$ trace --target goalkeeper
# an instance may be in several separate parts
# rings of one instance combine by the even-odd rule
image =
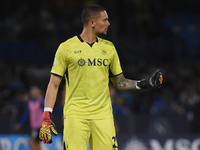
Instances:
[[[115,131],[108,83],[110,79],[116,88],[120,91],[133,91],[147,88],[156,89],[160,87],[162,83],[162,74],[159,69],[154,72],[147,78],[139,81],[127,79],[124,77],[117,52],[114,46],[111,42],[98,37],[99,34],[107,34],[108,28],[110,24],[108,20],[108,16],[106,10],[102,6],[96,5],[88,6],[83,10],[81,18],[83,23],[83,30],[81,34],[73,37],[62,43],[60,45],[57,50],[51,71],[51,75],[45,98],[45,106],[42,120],[43,122],[40,131],[40,138],[43,142],[48,144],[52,142],[51,133],[57,134],[55,126],[52,120],[51,115],[56,99],[59,86],[62,78],[65,78],[66,84],[66,92],[64,110],[64,120],[63,143],[64,150],[87,150],[88,142],[90,143],[90,150],[117,150],[118,148],[116,135]]]

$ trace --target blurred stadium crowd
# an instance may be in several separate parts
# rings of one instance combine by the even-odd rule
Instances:
[[[29,90],[31,86],[36,84],[40,86],[44,94],[49,80],[51,66],[53,62],[55,52],[59,44],[69,38],[80,33],[82,28],[80,17],[81,12],[84,7],[89,4],[99,4],[104,6],[107,10],[111,24],[108,35],[104,38],[111,40],[115,45],[120,57],[123,71],[126,78],[135,79],[141,79],[147,77],[151,72],[157,68],[161,69],[164,75],[163,85],[161,89],[154,91],[148,90],[132,92],[118,92],[113,89],[111,84],[111,93],[114,111],[114,115],[128,115],[131,113],[156,115],[157,114],[170,114],[186,115],[192,111],[194,116],[199,113],[200,109],[200,70],[199,66],[200,62],[200,11],[198,7],[200,4],[200,0],[193,0],[189,1],[185,0],[161,0],[85,0],[37,0],[31,1],[19,0],[17,1],[8,0],[0,2],[0,115],[20,115],[22,110],[23,104],[28,98]],[[58,100],[55,106],[62,107],[62,96],[58,96]]]

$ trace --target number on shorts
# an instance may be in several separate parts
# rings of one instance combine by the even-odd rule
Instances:
[[[115,136],[114,136],[111,138],[115,140],[114,141],[113,148],[118,148],[118,146],[116,146],[116,140],[117,140]]]

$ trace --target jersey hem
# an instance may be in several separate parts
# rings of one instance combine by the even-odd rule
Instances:
[[[93,120],[91,119],[95,120],[99,120],[106,119],[113,118],[113,114],[112,116],[106,117],[94,118],[96,117],[92,118],[94,117],[89,118],[91,117],[86,118],[88,117],[84,117],[70,116],[65,116],[64,119],[69,118],[83,119],[89,119]]]

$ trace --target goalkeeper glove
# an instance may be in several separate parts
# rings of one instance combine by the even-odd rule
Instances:
[[[160,70],[159,69],[155,71],[146,79],[144,79],[142,80],[137,82],[137,85],[138,89],[142,89],[149,88],[153,89],[160,88],[162,84],[163,78],[163,76]]]
[[[39,133],[39,137],[43,142],[48,144],[52,143],[52,138],[51,133],[52,131],[54,135],[57,135],[58,133],[56,129],[55,125],[51,119],[52,117],[52,113],[48,111],[44,111],[42,117],[42,126]]]

